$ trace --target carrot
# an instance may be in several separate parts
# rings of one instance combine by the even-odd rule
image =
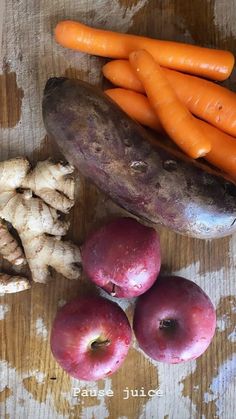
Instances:
[[[92,28],[81,23],[67,20],[59,22],[55,29],[55,38],[58,43],[65,47],[100,56],[115,58],[127,58],[132,51],[139,49],[146,49],[162,65],[166,67],[216,80],[224,80],[229,77],[234,65],[234,55],[228,51],[207,48],[169,41],[164,41],[135,35],[118,33],[101,29]]]
[[[131,52],[129,58],[131,65],[144,87],[150,103],[158,117],[164,129],[173,141],[187,154],[193,158],[198,158],[203,156],[209,152],[211,148],[210,140],[205,136],[192,115],[184,105],[180,101],[168,81],[162,69],[158,63],[154,61],[153,57],[145,50]]]
[[[204,158],[213,165],[217,167],[230,176],[235,180],[236,178],[236,139],[207,123],[196,118],[196,122],[200,127],[205,135],[208,137],[211,142],[211,150]],[[140,123],[157,131],[157,132],[161,132],[162,128],[157,116],[154,112],[146,96],[136,92],[120,88],[111,89],[105,90],[105,93],[109,95],[129,116],[135,119]]]
[[[163,69],[167,78],[179,98],[193,114],[231,135],[236,136],[236,94],[228,89],[206,80],[164,68]],[[104,65],[102,70],[105,77],[114,84],[121,87],[139,92],[144,92],[144,89],[137,77],[130,64],[127,60],[113,60]]]
[[[201,120],[197,120],[204,134],[208,137],[211,142],[211,150],[204,158],[209,162],[231,176],[236,181],[236,139],[233,137],[221,131],[215,127]]]
[[[212,82],[196,77],[165,69],[165,73],[169,82],[174,89],[181,102],[184,103],[193,114],[206,121],[225,132],[233,136],[236,136],[236,94],[228,89]]]
[[[139,80],[129,61],[124,59],[116,59],[118,60],[113,60],[106,63],[102,68],[102,72],[104,76],[112,83],[116,86],[126,89],[135,91],[141,93],[145,93],[145,90],[142,84]]]
[[[152,109],[146,96],[133,91],[120,88],[114,89],[108,89],[104,92],[121,107],[129,116],[137,121],[141,124],[160,132],[162,131],[161,125],[153,109]]]
[[[128,60],[112,60],[105,64],[102,68],[103,75],[112,83],[116,86],[118,86],[122,88],[131,90],[142,93],[145,93],[145,90],[142,85],[131,66]]]

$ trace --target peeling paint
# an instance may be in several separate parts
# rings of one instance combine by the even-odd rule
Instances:
[[[224,266],[219,270],[210,272],[200,273],[200,262],[196,262],[195,264],[192,264],[177,271],[173,271],[173,275],[177,275],[182,276],[195,282],[201,287],[210,298],[216,307],[219,303],[222,297],[231,295],[231,283],[230,279],[234,280],[235,274],[235,270],[233,266],[229,268],[226,275]]]
[[[223,316],[217,319],[217,323],[216,324],[217,330],[221,332],[226,330],[228,327],[230,323],[230,319],[229,315],[225,314]]]
[[[236,343],[236,326],[232,333],[231,332],[228,336],[228,338],[231,342]]]
[[[196,410],[189,397],[183,397],[182,392],[182,386],[181,380],[187,375],[194,371],[196,367],[196,361],[191,361],[183,364],[170,365],[162,363],[158,363],[158,370],[160,382],[160,390],[163,396],[158,398],[154,397],[150,398],[149,400],[143,408],[142,412],[139,419],[154,418],[154,417],[163,418],[167,415],[171,418],[181,417],[182,419],[189,418],[189,411],[193,412],[191,418],[195,418]],[[165,400],[169,401],[166,403],[163,401]],[[154,412],[156,416],[153,416]]]
[[[0,320],[3,320],[5,317],[9,310],[9,305],[5,304],[1,304],[0,307]]]
[[[81,415],[81,419],[87,419],[100,418],[105,419],[109,417],[109,413],[108,409],[106,405],[106,398],[104,397],[103,397],[95,399],[99,402],[94,406],[88,406],[83,408],[82,411]],[[104,391],[107,392],[107,391],[112,389],[110,384],[112,384],[111,379],[106,379],[104,382]],[[89,388],[91,388],[97,391],[99,390],[98,384],[93,382]],[[85,387],[87,388],[89,387],[88,386]]]
[[[43,338],[41,339],[46,340],[48,335],[48,333],[45,323],[44,325],[44,320],[42,318],[38,318],[35,323],[35,327],[36,333],[37,336]]]
[[[35,412],[39,411],[47,417],[53,417],[54,408],[53,405],[53,398],[50,392],[49,394],[48,392],[45,402],[40,402],[34,399],[30,393],[26,390],[22,383],[22,379],[28,378],[32,376],[32,372],[26,373],[19,375],[15,368],[12,368],[8,362],[4,361],[0,361],[0,391],[3,391],[6,386],[10,389],[11,393],[7,399],[5,403],[6,414],[12,419],[17,411],[17,417],[21,419],[25,418],[26,416],[30,418],[35,416]],[[56,413],[57,419],[66,419],[66,416]],[[27,406],[27,416],[26,413],[26,404]],[[20,403],[17,401],[21,401]]]
[[[116,303],[118,303],[121,308],[125,311],[126,311],[132,306],[134,306],[135,300],[135,298],[127,299],[119,299],[111,296],[103,290],[101,288],[99,291],[99,294],[103,297],[108,299]]]
[[[224,396],[229,387],[233,381],[236,385],[236,353],[235,353],[219,367],[218,373],[213,379],[209,388],[209,392],[204,394],[204,402],[208,403],[214,400],[217,407],[217,415],[221,416],[224,412]]]
[[[45,381],[46,376],[43,372],[39,371],[36,371],[31,374],[36,378],[36,379],[39,384],[43,384]]]

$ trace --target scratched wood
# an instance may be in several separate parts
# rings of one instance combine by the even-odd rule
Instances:
[[[49,285],[34,284],[31,291],[0,298],[0,417],[9,419],[22,418],[56,419],[61,418],[130,418],[166,418],[176,419],[195,418],[213,418],[234,419],[236,409],[236,303],[235,294],[236,236],[212,241],[202,241],[179,236],[172,232],[159,227],[162,247],[163,272],[175,272],[196,281],[211,297],[217,309],[217,332],[212,344],[205,354],[196,361],[174,366],[170,366],[153,362],[141,353],[135,342],[123,367],[114,375],[97,383],[86,383],[71,379],[62,371],[51,356],[49,344],[50,328],[58,307],[86,289],[96,292],[84,277],[78,282],[65,280],[57,274]],[[54,43],[52,33],[57,20],[68,18],[77,19],[89,24],[108,28],[215,47],[228,48],[235,52],[236,46],[236,9],[234,0],[175,0],[102,0],[98,1],[90,0],[7,0],[3,23],[3,42],[0,60],[0,160],[19,155],[26,155],[33,161],[51,156],[59,158],[58,149],[46,138],[41,116],[41,103],[43,87],[48,77],[54,75],[64,75],[78,77],[97,85],[102,85],[101,67],[106,60],[62,49]],[[109,217],[123,212],[86,180],[77,175],[77,201],[71,217],[72,225],[69,236],[78,243],[82,242],[90,230]],[[88,390],[112,390],[114,395],[110,397],[73,397],[73,388]],[[131,320],[133,311],[133,302],[120,302]],[[141,389],[147,396],[127,397],[127,390]],[[148,390],[160,390],[161,396],[148,395]],[[235,80],[233,75],[230,82],[233,89]]]

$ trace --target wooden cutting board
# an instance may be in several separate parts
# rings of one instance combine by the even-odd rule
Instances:
[[[85,383],[69,378],[54,361],[50,352],[49,339],[52,321],[59,306],[79,294],[84,287],[93,289],[84,276],[79,282],[66,280],[58,275],[47,285],[35,284],[30,291],[0,298],[0,417],[9,419],[22,418],[86,418],[113,419],[159,418],[163,419],[216,418],[234,419],[236,409],[236,301],[235,294],[236,236],[210,241],[204,241],[183,237],[159,227],[162,248],[163,272],[177,273],[195,281],[209,294],[217,308],[217,331],[213,343],[204,355],[196,361],[172,366],[153,362],[142,354],[135,342],[126,361],[118,372],[106,380],[95,383]],[[64,75],[80,78],[96,85],[102,85],[101,67],[106,60],[62,49],[53,40],[53,29],[59,20],[67,18],[76,19],[94,26],[209,46],[236,50],[236,5],[234,0],[99,0],[40,0],[7,0],[3,23],[3,41],[0,62],[0,160],[25,154],[34,162],[38,159],[59,156],[57,149],[46,137],[41,115],[41,104],[43,88],[48,77]],[[77,201],[71,217],[72,223],[69,237],[78,243],[83,241],[90,230],[114,214],[124,214],[121,210],[87,181],[77,175]],[[126,301],[120,303],[131,320],[133,311],[133,303]],[[96,397],[98,390],[113,390],[113,395]],[[74,397],[74,387],[84,391],[80,397]],[[128,398],[126,390],[140,390]],[[233,75],[229,83],[233,89],[235,80]],[[151,390],[160,389],[157,396]],[[93,395],[87,396],[92,389]]]

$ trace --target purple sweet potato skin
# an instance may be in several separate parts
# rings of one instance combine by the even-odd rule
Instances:
[[[148,142],[145,130],[129,117],[114,103],[100,91],[87,83],[77,80],[71,80],[64,78],[53,78],[48,80],[45,88],[43,102],[43,119],[48,134],[54,138],[68,161],[73,164],[83,175],[87,177],[118,204],[132,213],[153,223],[161,223],[174,231],[194,237],[203,238],[216,238],[229,235],[236,231],[236,185],[227,181],[222,177],[205,170],[199,165],[194,164],[191,160],[182,158],[168,150],[160,143],[154,147]]]

